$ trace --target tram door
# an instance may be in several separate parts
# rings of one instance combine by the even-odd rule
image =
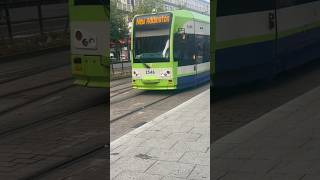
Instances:
[[[180,34],[181,32],[185,37],[179,39],[184,39],[175,43],[177,44],[177,45],[175,49],[178,53],[174,53],[177,54],[175,55],[180,54],[179,59],[179,65],[180,73],[183,74],[188,74],[185,79],[181,81],[181,85],[185,88],[186,87],[194,86],[198,83],[196,83],[197,71],[197,52],[195,44],[195,23],[193,19],[192,21],[188,21],[181,30]]]
[[[244,1],[236,0],[218,0],[217,5],[217,17],[215,25],[216,31],[215,70],[215,86],[233,86],[241,83],[248,82],[270,77],[272,71],[276,60],[276,17],[275,0],[248,0]]]
[[[317,35],[319,38],[318,32],[308,30],[309,26],[319,21],[319,17],[317,11],[319,11],[320,3],[319,1],[295,1],[291,0],[283,1],[277,0],[277,54],[281,62],[281,67],[283,70],[287,70],[316,57],[311,56],[317,51],[312,48],[312,43],[315,42]],[[300,51],[304,51],[303,53]]]
[[[210,34],[210,25],[206,23],[200,22],[195,22],[195,42],[194,40],[195,46],[195,59],[196,57],[195,64],[196,82],[199,84],[204,83],[202,82],[208,80],[204,77],[203,72],[207,70],[208,67],[205,66],[209,65],[204,63],[209,62],[209,56],[208,58],[209,50],[209,41],[208,37]]]
[[[194,20],[192,20],[185,23],[183,27],[179,29],[179,32],[176,37],[175,44],[174,53],[175,59],[179,59],[178,68],[178,74],[183,74],[183,78],[180,78],[179,85],[183,88],[194,86],[198,83],[196,82],[197,74],[197,61],[195,41],[195,24]]]
[[[192,31],[193,37],[193,42],[195,43],[192,43],[193,49],[194,49],[193,52],[192,56],[193,68],[194,77],[192,83],[193,81],[192,85],[195,86],[197,85],[197,73],[198,69],[197,71],[198,65],[197,67],[198,63],[198,52],[197,48],[198,48],[196,44],[197,37],[196,32],[196,26],[197,26],[195,21],[193,18],[193,27]],[[190,46],[192,45],[190,44],[189,44]]]

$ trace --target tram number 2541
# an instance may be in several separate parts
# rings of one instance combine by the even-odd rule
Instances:
[[[155,73],[156,72],[152,69],[147,69],[146,71],[146,75],[154,75]]]

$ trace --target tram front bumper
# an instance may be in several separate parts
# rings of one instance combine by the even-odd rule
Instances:
[[[102,60],[100,56],[93,56],[77,55],[73,55],[72,58],[72,75],[75,79],[74,84],[82,86],[102,88],[109,87],[109,82],[107,79],[108,70],[107,67],[102,64],[101,61]]]
[[[172,90],[176,89],[176,86],[173,80],[169,79],[170,80],[166,79],[165,80],[163,79],[133,79],[132,81],[132,85],[134,89],[151,90]]]

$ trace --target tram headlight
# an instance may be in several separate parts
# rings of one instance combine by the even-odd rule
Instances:
[[[160,76],[164,78],[169,77],[171,77],[171,71],[169,70],[166,70],[162,71]]]
[[[142,76],[139,74],[140,73],[134,70],[133,73],[133,77],[138,78],[140,78]]]
[[[90,33],[82,30],[80,30],[78,29],[74,31],[74,45],[75,47],[80,49],[81,48],[96,50],[97,48],[97,39],[96,35]]]
[[[89,41],[87,39],[83,39],[82,42],[83,46],[87,47],[89,45]]]
[[[93,38],[90,38],[89,41],[90,44],[95,44],[96,42],[97,41]]]
[[[81,41],[81,40],[83,36],[82,32],[78,30],[77,30],[75,34],[76,39],[79,41]]]

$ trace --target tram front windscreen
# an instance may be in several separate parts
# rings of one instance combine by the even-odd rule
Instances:
[[[142,63],[165,62],[169,62],[170,58],[169,59],[170,45],[170,37],[171,17],[171,13],[162,14],[149,15],[139,16],[135,18],[134,23],[134,32],[133,39],[134,45],[133,49],[134,57],[134,63]]]

